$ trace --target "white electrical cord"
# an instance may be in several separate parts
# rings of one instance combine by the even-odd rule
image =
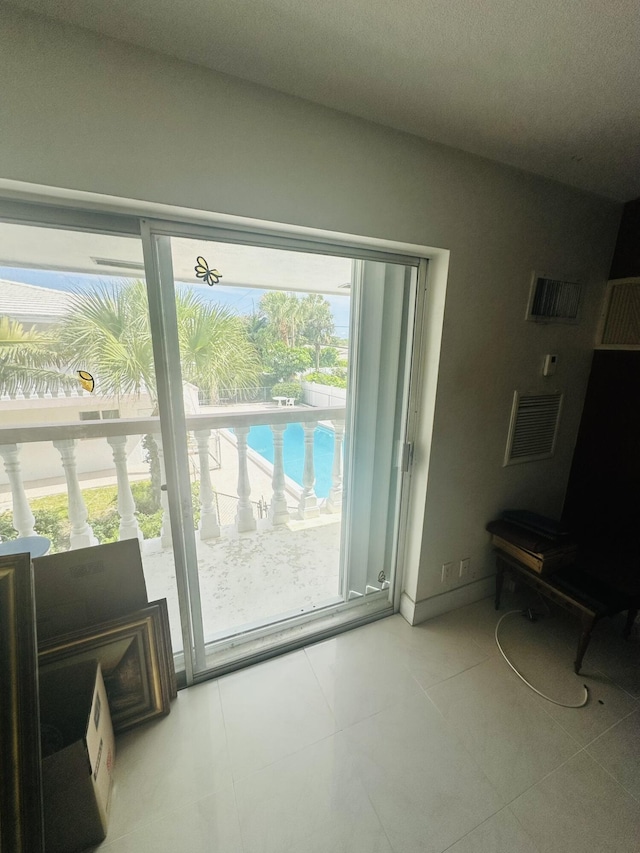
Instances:
[[[585,706],[588,700],[589,695],[587,685],[583,685],[585,693],[583,701],[578,704],[566,704],[553,699],[540,691],[536,688],[528,681],[524,677],[509,660],[500,643],[498,635],[500,625],[505,618],[515,613],[522,614],[523,610],[512,610],[502,615],[496,624],[495,633],[495,640],[499,650],[506,662],[519,678],[532,690],[543,698],[553,703],[562,707],[573,708],[580,708]]]

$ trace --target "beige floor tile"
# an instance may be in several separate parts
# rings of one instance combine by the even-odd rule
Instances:
[[[115,779],[108,836],[113,839],[131,832],[140,825],[161,814],[230,786],[232,782],[231,769],[217,683],[210,682],[187,691],[180,691],[169,716],[126,733],[116,739]]]
[[[494,789],[468,753],[453,735],[431,703],[423,695],[392,707],[344,731],[363,783],[395,853],[440,853],[500,808],[501,802]]]
[[[362,720],[411,695],[418,695],[421,691],[406,662],[407,654],[399,653],[397,640],[385,630],[383,623],[402,618],[394,616],[338,636],[307,648],[306,654],[339,727],[344,728]],[[413,630],[407,625],[407,631]]]
[[[332,734],[336,729],[336,723],[309,662],[302,650],[246,669],[219,679],[220,694],[234,780],[238,779]]]
[[[215,853],[220,850],[226,853],[243,853],[243,849],[233,788],[231,787],[224,791],[172,810],[129,834],[110,843],[109,838],[96,850],[106,853]]]
[[[511,609],[522,609],[528,606],[536,606],[539,600],[534,591],[527,588],[521,588],[511,592],[505,589],[501,599],[501,607],[499,611],[495,610],[493,595],[481,600],[441,615],[427,623],[437,628],[444,627],[457,631],[462,640],[466,642],[470,639],[488,656],[498,654],[494,635],[496,623],[501,615]]]
[[[388,636],[390,649],[397,660],[402,661],[421,686],[425,688],[451,677],[479,663],[487,658],[487,654],[457,626],[451,625],[439,617],[411,627],[401,616],[397,615],[381,621],[379,632]]]
[[[510,807],[515,816],[542,853],[583,853],[588,850],[600,853],[638,853],[640,837],[640,809],[637,802],[604,770],[587,753],[583,751],[513,802]]]
[[[446,853],[537,853],[537,849],[530,838],[507,807],[492,816],[462,839],[447,849]]]
[[[236,791],[241,829],[245,853],[297,853],[301,851],[316,853],[391,853],[391,848],[359,776],[342,734],[329,737],[236,782]]]
[[[518,681],[501,658],[491,658],[475,667],[441,684],[429,689],[427,693],[499,793],[505,805],[578,751],[579,744],[553,720],[534,699],[529,689]]]
[[[640,707],[630,715],[618,723],[587,747],[587,752],[607,770],[622,785],[640,802]]]

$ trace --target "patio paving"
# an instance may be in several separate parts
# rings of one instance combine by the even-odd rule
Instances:
[[[270,529],[266,520],[258,522],[258,531],[238,535],[231,527],[223,528],[223,536],[219,540],[197,541],[198,563],[204,630],[207,642],[215,635],[248,625],[266,621],[280,614],[309,610],[339,597],[340,516],[327,514],[306,522],[294,521],[285,526]],[[173,552],[170,548],[162,549],[159,538],[143,542],[143,563],[149,600],[167,597],[174,653],[182,649]]]

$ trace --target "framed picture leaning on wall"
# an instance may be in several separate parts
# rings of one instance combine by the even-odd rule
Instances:
[[[40,644],[38,657],[40,670],[45,673],[73,662],[95,659],[101,663],[114,731],[119,732],[158,716],[169,714],[171,698],[175,695],[175,680],[171,650],[167,645],[167,630],[166,598],[130,614],[58,637]]]
[[[0,557],[0,853],[43,853],[44,847],[39,706],[38,697],[38,674],[33,579],[29,553]]]

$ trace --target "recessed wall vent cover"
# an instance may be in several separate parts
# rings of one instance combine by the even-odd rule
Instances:
[[[563,394],[559,393],[532,395],[515,391],[504,462],[505,465],[544,459],[552,457],[554,453]]]
[[[128,261],[116,259],[92,257],[92,259],[96,265],[127,269],[137,269],[144,270],[144,263],[142,262]]]
[[[536,322],[573,323],[578,323],[583,290],[583,284],[577,281],[571,281],[554,278],[534,273],[526,319]]]
[[[625,348],[640,348],[640,278],[616,280],[609,283],[599,344],[605,346],[617,346]]]

